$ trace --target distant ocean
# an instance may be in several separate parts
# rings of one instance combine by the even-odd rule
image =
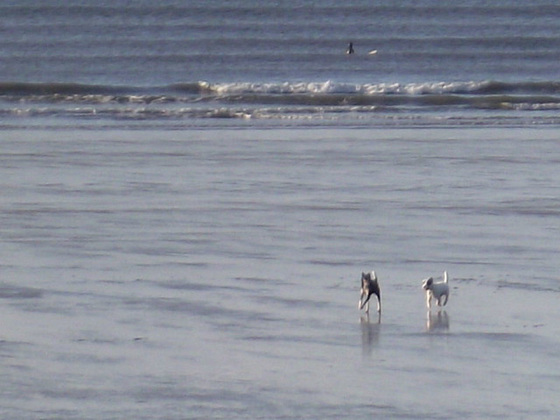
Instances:
[[[560,5],[549,0],[526,3],[511,1],[482,2],[402,1],[239,1],[167,1],[155,2],[101,1],[45,2],[28,0],[0,2],[0,127],[31,125],[166,124],[176,127],[209,124],[206,119],[239,119],[277,125],[358,124],[362,125],[489,124],[557,124],[560,105]],[[355,55],[345,54],[349,42],[353,42]]]
[[[286,1],[229,0],[93,1],[0,0],[0,389],[0,420],[188,419],[560,419],[560,277],[560,4],[555,1],[410,0]],[[375,270],[382,290],[382,314],[357,309],[361,272]],[[449,305],[427,309],[421,283],[430,275],[437,281],[449,271]]]

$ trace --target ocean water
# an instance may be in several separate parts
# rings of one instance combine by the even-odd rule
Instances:
[[[165,1],[155,2],[103,1],[45,2],[28,0],[0,2],[0,59],[2,63],[0,85],[0,127],[69,125],[92,126],[158,125],[184,127],[237,123],[245,127],[249,118],[253,124],[295,125],[342,124],[388,126],[450,124],[557,124],[560,94],[557,64],[560,60],[560,6],[555,2],[542,0],[525,4],[513,1],[434,1],[274,1]],[[355,54],[345,54],[348,43],[353,42]]]
[[[0,417],[4,419],[185,419],[230,418],[275,419],[403,418],[408,419],[557,418],[560,412],[560,324],[558,262],[560,219],[559,79],[557,74],[560,6],[552,2],[473,1],[321,2],[190,1],[132,2],[0,1],[0,270],[0,367]],[[357,310],[361,271],[376,270],[382,288],[382,314]],[[421,283],[428,275],[438,279],[445,269],[450,273],[451,295],[447,307],[427,309]],[[348,42],[353,42],[355,54],[345,54]]]

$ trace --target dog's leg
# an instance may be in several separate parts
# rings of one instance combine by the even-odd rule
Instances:
[[[366,311],[365,309],[366,314],[370,315],[369,314],[369,298],[366,304]]]
[[[428,291],[426,293],[426,300],[427,308],[430,309],[431,309],[431,293],[432,292]]]
[[[381,306],[380,299],[378,296],[377,303],[377,312],[380,313],[381,311]]]
[[[447,303],[449,295],[447,294],[445,294],[445,302],[444,300],[443,305],[444,307]]]
[[[367,305],[366,313],[369,309],[369,301],[371,297],[371,295],[369,295],[361,302],[361,306],[360,309],[364,308]],[[361,299],[365,296],[366,296],[366,293],[363,293]]]
[[[358,309],[362,309],[365,304],[364,298],[366,294],[364,291],[363,287],[360,292],[360,298],[358,304]]]

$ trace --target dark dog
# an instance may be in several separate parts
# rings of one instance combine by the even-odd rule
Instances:
[[[381,306],[380,297],[381,296],[380,289],[377,277],[375,271],[366,274],[362,272],[361,285],[361,291],[360,298],[358,304],[359,309],[366,307],[366,313],[369,313],[369,302],[371,295],[376,295],[377,299],[377,310],[380,314],[381,310]]]

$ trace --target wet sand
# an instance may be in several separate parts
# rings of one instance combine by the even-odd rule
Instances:
[[[412,130],[390,129],[135,131],[3,131],[0,176],[2,180],[0,314],[0,352],[4,377],[0,390],[2,418],[372,418],[557,418],[560,392],[557,258],[559,153],[554,129],[460,129]],[[382,288],[383,314],[366,316],[357,309],[361,270],[377,271]],[[421,279],[440,275],[445,268],[450,274],[451,297],[446,308],[426,311]]]

